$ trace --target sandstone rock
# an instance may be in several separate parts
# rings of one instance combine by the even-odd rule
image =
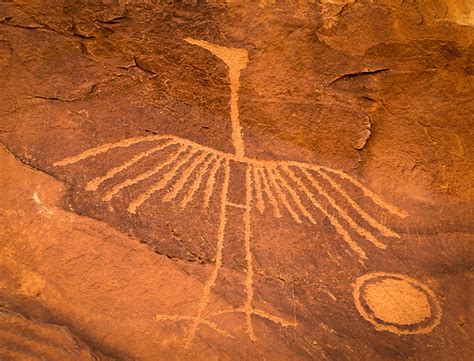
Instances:
[[[472,237],[474,221],[472,214],[473,137],[472,130],[472,10],[461,1],[417,3],[382,1],[227,1],[16,1],[0,2],[0,105],[1,175],[0,302],[10,309],[1,320],[0,332],[18,340],[21,350],[28,357],[140,359],[318,359],[339,360],[370,359],[472,360]],[[13,318],[25,332],[11,333],[8,324]],[[17,352],[0,338],[0,353]],[[28,333],[31,324],[43,330],[45,338]]]
[[[71,335],[67,328],[45,323],[29,320],[20,314],[11,311],[7,309],[0,309],[0,355],[2,359],[9,360],[43,359],[52,360],[86,360],[109,359],[102,356],[93,354],[88,347]]]

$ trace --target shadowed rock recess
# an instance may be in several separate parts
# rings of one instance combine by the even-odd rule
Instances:
[[[474,13],[468,0],[405,1],[323,0],[280,1],[40,0],[3,0],[0,9],[0,360],[473,360],[474,160],[473,107]]]

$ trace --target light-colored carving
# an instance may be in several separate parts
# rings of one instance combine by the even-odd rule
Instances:
[[[202,165],[204,162],[206,157],[213,155],[206,153],[202,153],[193,160],[184,170],[180,175],[178,179],[174,185],[168,193],[163,197],[163,201],[170,201],[176,198],[178,194],[183,188],[190,177],[198,165]]]
[[[277,198],[283,205],[287,210],[294,220],[298,223],[302,223],[302,221],[298,214],[293,208],[290,204],[285,194],[282,190],[279,183],[278,182],[273,168],[267,168],[266,171],[267,174],[271,185],[276,192]]]
[[[109,151],[116,148],[125,148],[138,143],[147,142],[164,139],[167,137],[163,136],[144,136],[142,137],[136,137],[123,140],[113,143],[109,143],[93,148],[87,150],[75,156],[66,158],[60,161],[53,163],[54,166],[64,166],[76,163],[80,161]]]
[[[244,145],[242,133],[242,130],[239,119],[238,96],[238,92],[240,88],[240,76],[241,70],[245,68],[248,62],[248,54],[245,49],[235,48],[229,48],[220,46],[203,41],[190,38],[184,40],[191,44],[199,46],[209,51],[224,62],[227,66],[230,83],[230,115],[232,126],[232,140],[235,150],[236,157],[244,157]]]
[[[354,285],[353,295],[356,307],[359,313],[379,331],[388,331],[398,334],[415,334],[431,332],[441,321],[441,308],[432,290],[421,282],[402,274],[377,272],[365,274],[357,279]]]
[[[131,202],[127,210],[131,213],[135,214],[138,207],[139,207],[146,201],[156,192],[166,187],[173,179],[177,175],[179,170],[198,152],[196,151],[192,150],[179,159],[179,156],[176,162],[171,162],[172,168],[163,175],[162,179],[151,187],[136,199],[135,201]]]
[[[218,167],[218,162],[216,156],[211,154],[208,158],[202,165],[196,175],[196,177],[193,182],[188,189],[187,193],[183,198],[180,203],[181,208],[184,208],[189,202],[193,200],[194,195],[201,185],[203,178],[208,171],[211,164],[216,163]]]
[[[131,179],[127,179],[127,180],[113,187],[110,191],[106,193],[102,199],[105,201],[109,201],[122,190],[127,187],[133,186],[141,181],[145,180],[151,177],[170,164],[177,160],[180,155],[188,149],[186,148],[180,147],[177,152],[174,153],[172,157],[168,158],[164,163],[160,163],[150,170],[139,175]]]
[[[210,200],[214,191],[216,180],[216,175],[219,170],[222,166],[222,164],[223,160],[220,158],[216,156],[216,160],[214,164],[209,173],[204,192],[204,206],[206,209],[209,205]]]
[[[378,195],[373,192],[357,180],[342,171],[334,169],[328,167],[320,166],[319,168],[320,170],[335,174],[339,176],[343,179],[348,181],[358,188],[363,192],[365,196],[369,198],[376,204],[380,207],[383,208],[392,214],[397,216],[401,218],[405,218],[409,215],[406,211],[402,210],[395,206],[385,201]]]
[[[252,166],[253,175],[255,182],[256,203],[256,206],[258,210],[262,215],[265,209],[265,204],[263,199],[262,182],[260,175],[256,167]]]
[[[244,224],[245,259],[247,267],[246,274],[246,280],[245,284],[246,288],[246,301],[244,305],[244,309],[246,317],[247,329],[248,334],[251,340],[255,341],[256,339],[251,318],[253,310],[253,296],[254,298],[253,279],[254,275],[251,245],[251,236],[252,238],[251,224],[252,191],[252,185],[251,166],[247,165],[246,170],[246,182],[245,203]]]
[[[126,170],[139,161],[160,151],[176,143],[171,140],[166,140],[164,144],[152,148],[148,150],[137,155],[130,160],[121,165],[111,169],[107,172],[104,176],[98,177],[92,180],[87,184],[85,189],[89,191],[96,191],[103,182],[114,177],[117,174]]]
[[[381,232],[384,235],[388,237],[401,238],[398,234],[379,222],[370,215],[359,206],[348,194],[343,188],[340,183],[328,176],[324,171],[320,171],[319,175],[329,183],[335,190],[337,190],[357,213],[374,228]]]
[[[69,166],[119,148],[126,148],[149,142],[152,147],[139,153],[123,164],[111,169],[104,175],[91,180],[85,187],[90,191],[100,191],[109,187],[102,199],[108,203],[127,187],[138,187],[146,180],[157,178],[155,182],[132,200],[127,208],[128,212],[135,214],[156,194],[161,193],[162,201],[172,201],[184,208],[197,198],[207,208],[216,189],[221,189],[219,203],[219,223],[217,231],[216,254],[213,268],[205,283],[194,315],[158,315],[156,320],[187,322],[189,327],[185,340],[186,348],[192,344],[200,325],[204,325],[225,336],[231,336],[210,319],[224,313],[241,313],[245,314],[247,335],[254,342],[257,338],[254,330],[253,317],[259,317],[285,327],[296,326],[296,322],[289,321],[254,307],[254,272],[252,242],[252,213],[255,209],[260,213],[271,212],[274,217],[291,219],[300,224],[316,224],[318,214],[326,217],[334,229],[362,261],[368,256],[359,243],[352,238],[351,233],[357,234],[378,248],[384,249],[386,245],[377,239],[373,231],[388,237],[399,237],[397,233],[375,219],[368,211],[384,210],[399,217],[407,217],[405,212],[386,202],[355,179],[342,171],[309,163],[280,160],[263,160],[246,156],[241,126],[239,120],[238,93],[240,86],[240,73],[248,63],[247,50],[221,47],[204,41],[187,38],[188,43],[204,48],[223,61],[228,67],[230,98],[230,119],[232,126],[232,141],[235,151],[227,153],[172,135],[157,135],[131,138],[89,149],[75,156],[56,162],[54,166]],[[240,221],[244,237],[245,265],[245,301],[242,307],[216,312],[208,309],[210,298],[223,265],[223,253],[226,241],[226,228],[228,224],[228,207],[243,209],[243,215]],[[245,165],[245,200],[242,204],[228,200],[229,188],[241,186],[233,181],[235,162]],[[160,154],[161,161],[150,169],[116,184],[108,186],[117,174],[133,173],[138,161]],[[370,206],[364,209],[347,193],[350,188],[360,191]],[[349,203],[349,209],[344,209],[339,200]],[[358,216],[357,220],[351,216],[351,211]]]
[[[264,168],[261,168],[256,165],[257,168],[259,172],[263,185],[265,195],[267,196],[273,208],[274,212],[274,216],[277,218],[281,218],[282,216],[281,210],[276,199],[274,194],[270,186],[270,185],[267,174]]]
[[[303,183],[301,179],[298,178],[288,166],[284,166],[287,172],[291,179],[297,184],[299,188],[308,198],[315,208],[322,212],[325,217],[329,220],[331,224],[335,229],[337,233],[341,235],[343,239],[349,246],[352,250],[358,254],[361,259],[367,259],[366,253],[362,249],[351,237],[344,227],[341,224],[333,215],[328,212],[326,208],[321,205],[315,198],[316,195],[311,192]]]
[[[234,337],[224,330],[218,327],[218,325],[211,321],[204,319],[197,319],[196,317],[181,315],[170,315],[160,314],[162,315],[157,315],[155,318],[156,321],[168,321],[166,320],[175,321],[191,321],[193,322],[197,320],[199,323],[207,326],[218,333],[226,337],[232,338],[233,339]]]
[[[272,172],[275,177],[277,181],[281,182],[283,187],[290,195],[300,211],[312,224],[316,224],[316,222],[310,213],[303,204],[298,194],[288,183],[283,176],[279,172],[277,167],[276,167],[272,169]]]
[[[226,161],[224,165],[224,177],[221,195],[220,217],[219,222],[218,237],[217,237],[215,266],[210,276],[204,286],[203,294],[200,301],[196,318],[193,322],[190,330],[185,342],[185,346],[188,347],[195,337],[196,330],[203,313],[208,305],[210,292],[214,286],[220,270],[222,266],[222,261],[225,236],[225,229],[227,221],[227,195],[229,187],[230,170],[229,161]]]
[[[366,229],[361,227],[347,214],[345,210],[340,207],[334,199],[328,194],[317,180],[306,170],[302,169],[303,174],[305,175],[310,182],[312,186],[316,189],[318,193],[322,195],[337,212],[351,227],[353,229],[362,236],[371,242],[376,246],[383,249],[386,248],[386,245],[378,241],[372,233]]]
[[[280,317],[275,316],[264,311],[260,309],[252,308],[250,313],[253,315],[261,317],[261,318],[269,320],[284,327],[288,327],[292,326],[295,327],[299,324],[296,322],[289,321]],[[223,314],[234,313],[241,313],[248,314],[247,308],[243,307],[242,308],[230,309],[218,311],[210,313],[211,317]]]

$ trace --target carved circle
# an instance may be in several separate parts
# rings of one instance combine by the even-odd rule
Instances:
[[[377,272],[363,275],[356,279],[353,294],[356,307],[359,313],[379,331],[388,331],[398,334],[421,334],[430,332],[440,323],[442,311],[439,304],[432,290],[424,284],[410,277],[401,274]]]

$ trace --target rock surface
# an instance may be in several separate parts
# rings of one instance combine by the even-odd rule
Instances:
[[[359,360],[471,360],[473,356],[473,194],[473,24],[472,10],[463,0],[419,2],[333,0],[289,2],[263,1],[82,1],[17,0],[0,2],[0,186],[0,307],[0,356],[7,359],[155,359]]]
[[[74,338],[68,330],[64,327],[32,321],[19,314],[3,308],[0,312],[0,356],[5,360],[18,360],[35,359],[58,360],[70,359],[75,360],[85,360],[110,359],[97,354],[94,355],[91,350],[80,341]]]

